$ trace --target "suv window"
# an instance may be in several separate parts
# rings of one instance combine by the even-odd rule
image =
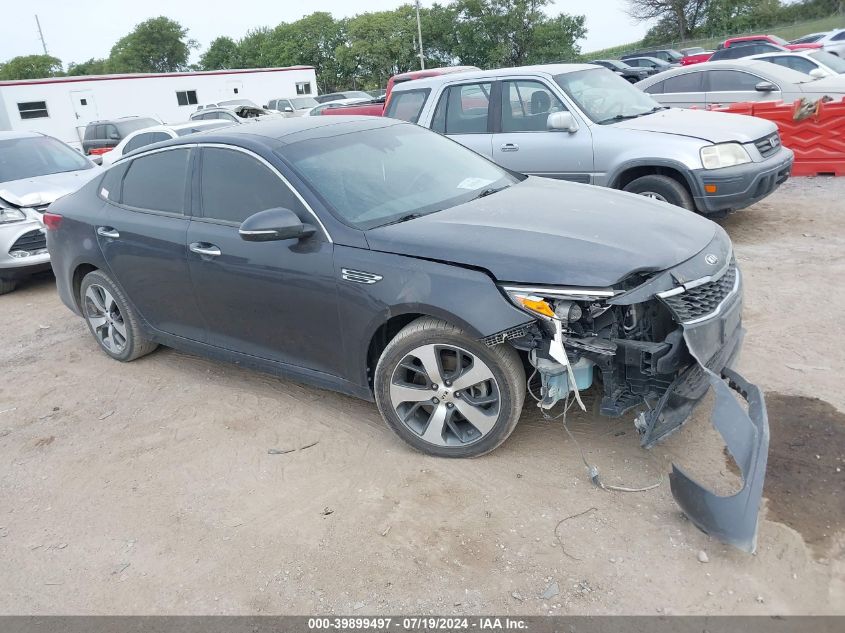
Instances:
[[[708,72],[709,92],[725,92],[748,91],[755,91],[757,84],[764,80],[756,76],[742,71],[724,70],[714,70]]]
[[[444,91],[436,108],[432,125],[433,130],[446,134],[487,134],[489,113],[489,101],[492,83],[482,83],[453,86]]]
[[[410,122],[417,123],[420,115],[429,93],[431,89],[422,89],[394,93],[391,98],[385,116]]]
[[[530,80],[504,81],[502,88],[502,132],[546,131],[548,115],[553,112],[563,111],[566,109],[560,99],[542,82]]]
[[[831,41],[841,41],[845,40],[845,31],[842,31],[836,35],[831,38]]]
[[[669,94],[678,93],[691,93],[703,91],[703,84],[702,80],[704,75],[702,72],[690,72],[666,79],[663,83],[663,93]]]
[[[665,81],[660,81],[645,89],[644,92],[651,94],[664,94],[664,87]]]
[[[170,139],[171,137],[164,132],[148,132],[146,133],[141,133],[133,137],[125,146],[122,152],[124,155],[134,150],[147,145]]]
[[[810,74],[808,73],[819,66],[805,57],[792,55],[784,55],[781,56],[765,58],[764,61],[792,69],[805,74]]]
[[[203,217],[240,224],[251,215],[264,210],[280,207],[289,209],[301,216],[304,211],[302,204],[289,187],[273,172],[254,158],[240,151],[217,148],[204,148],[202,152],[200,192]]]
[[[188,179],[188,166],[190,153],[189,149],[173,149],[159,152],[137,158],[131,161],[123,183],[122,203],[128,206],[144,209],[173,213],[183,213]]]
[[[116,126],[112,124],[107,124],[103,126],[103,136],[99,137],[108,140],[120,140],[121,136]]]

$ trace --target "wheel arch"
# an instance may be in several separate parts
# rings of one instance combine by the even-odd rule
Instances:
[[[72,273],[71,280],[72,299],[80,314],[82,313],[82,306],[80,302],[80,293],[82,281],[89,273],[100,269],[100,267],[88,262],[82,262],[77,264]]]
[[[648,175],[660,175],[672,178],[686,188],[693,200],[699,195],[694,179],[685,165],[674,161],[633,161],[620,166],[608,180],[609,187],[620,190],[638,178]]]

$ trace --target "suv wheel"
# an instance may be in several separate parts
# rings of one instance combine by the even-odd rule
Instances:
[[[524,369],[517,351],[505,344],[490,347],[469,336],[460,329],[441,320],[424,317],[411,323],[398,333],[381,355],[375,372],[375,396],[378,407],[387,424],[405,441],[422,452],[443,457],[475,457],[490,452],[504,442],[516,426],[524,401],[526,389]]]
[[[627,184],[623,189],[624,191],[638,194],[665,202],[693,211],[695,210],[692,198],[687,190],[683,185],[673,178],[661,175],[647,175],[636,179]]]
[[[157,348],[157,344],[143,337],[136,315],[120,289],[107,275],[100,271],[93,271],[84,277],[80,289],[80,305],[90,331],[104,352],[114,359],[126,362],[131,361],[150,353]]]
[[[0,279],[0,295],[6,294],[12,292],[16,288],[17,284],[17,280],[5,279]]]

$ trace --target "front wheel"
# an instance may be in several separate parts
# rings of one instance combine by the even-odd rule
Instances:
[[[525,396],[525,374],[518,353],[506,344],[490,347],[471,337],[458,328],[438,319],[423,317],[411,323],[398,333],[381,355],[375,373],[375,396],[378,407],[387,424],[406,442],[422,452],[443,457],[476,457],[492,451],[505,441],[517,424]]]
[[[16,288],[17,284],[17,280],[8,279],[4,279],[0,278],[0,295],[10,293]]]
[[[696,211],[692,198],[686,188],[674,178],[667,176],[653,174],[640,177],[627,184],[622,190],[658,200],[692,211]]]

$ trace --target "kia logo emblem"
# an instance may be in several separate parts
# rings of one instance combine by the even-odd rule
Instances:
[[[704,259],[707,264],[711,265],[715,265],[719,262],[719,258],[716,255],[712,254],[707,254]]]

